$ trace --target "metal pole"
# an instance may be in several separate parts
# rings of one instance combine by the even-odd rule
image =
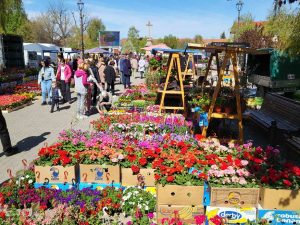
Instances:
[[[78,0],[77,4],[80,12],[80,23],[81,39],[81,48],[82,60],[84,57],[84,46],[83,31],[84,33],[83,28],[83,12],[84,2],[81,1],[83,0]]]
[[[237,2],[236,5],[238,12],[238,31],[237,29],[238,38],[239,40],[239,36],[240,24],[240,13],[242,9],[243,5],[244,4],[242,0],[239,0],[238,4]]]

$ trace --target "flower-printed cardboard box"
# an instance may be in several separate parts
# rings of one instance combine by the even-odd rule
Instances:
[[[71,184],[75,183],[76,179],[75,174],[75,166],[65,166],[67,167],[59,166],[35,166],[35,173],[36,183],[67,183]]]
[[[105,165],[90,165],[80,164],[79,167],[79,177],[80,183],[88,183],[109,184],[114,184],[112,183],[119,184],[120,182],[120,168],[119,166]]]

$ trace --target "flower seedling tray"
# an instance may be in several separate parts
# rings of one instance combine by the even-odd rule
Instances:
[[[95,164],[89,165],[83,164],[79,164],[79,179],[80,183],[94,183],[103,184],[120,183],[120,179],[121,175],[120,172],[120,167],[119,165],[115,166],[109,165],[99,165]]]
[[[75,166],[65,166],[67,167],[59,166],[35,166],[35,174],[36,182],[39,183],[66,183],[72,184],[75,183],[76,179],[75,172]]]
[[[209,191],[210,197],[209,196],[210,201],[207,205],[211,206],[236,207],[256,207],[258,203],[259,195],[259,188],[236,188],[216,187],[209,187],[207,190]]]
[[[144,186],[150,187],[154,187],[155,185],[154,173],[154,169],[147,169],[141,168],[139,173],[134,175],[131,168],[123,168],[121,169],[122,185],[125,186],[135,186],[139,185],[138,176],[138,174],[144,177]]]
[[[203,197],[203,186],[191,186],[171,185],[167,185],[163,186],[161,185],[157,185],[157,204],[160,205],[188,205],[192,206],[202,205]]]
[[[121,184],[120,183],[104,184],[94,183],[90,183],[80,182],[78,186],[79,190],[81,190],[87,188],[97,190],[101,190],[109,186],[112,186],[116,188],[121,188]]]
[[[14,111],[16,111],[25,107],[33,104],[31,101],[26,103],[25,103],[16,107],[2,110],[2,113],[10,113]]]

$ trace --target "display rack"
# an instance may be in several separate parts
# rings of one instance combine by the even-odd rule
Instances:
[[[221,46],[207,46],[203,47],[202,45],[192,44],[188,44],[186,48],[195,49],[202,49],[206,51],[211,53],[206,72],[203,84],[207,78],[208,74],[211,69],[211,64],[214,56],[216,57],[218,76],[218,81],[214,91],[212,99],[208,113],[208,125],[212,118],[225,119],[231,119],[238,120],[238,125],[239,135],[238,142],[242,143],[244,138],[243,133],[243,127],[241,103],[240,90],[239,79],[238,75],[237,62],[237,55],[240,53],[248,53],[254,51],[253,50],[232,45],[232,46],[225,44]],[[213,112],[218,95],[222,87],[222,81],[225,75],[225,71],[228,60],[231,60],[233,65],[233,71],[235,82],[234,89],[234,93],[236,100],[237,110],[237,114],[215,113]],[[224,52],[225,54],[222,64],[221,69],[219,66],[219,55],[217,54]],[[204,127],[203,126],[202,135],[206,137],[208,128],[208,126]]]
[[[162,93],[159,111],[160,112],[163,110],[173,109],[174,110],[184,110],[185,108],[184,92],[183,81],[180,62],[180,54],[171,52],[169,56],[167,67],[167,74],[165,84],[163,90],[160,90],[157,92]],[[182,106],[166,106],[165,103],[165,97],[169,95],[177,95],[181,96],[182,104]],[[176,74],[175,80],[179,81],[179,90],[167,90],[170,78],[171,77],[173,72],[177,73]]]
[[[186,63],[185,69],[183,73],[183,80],[185,80],[186,76],[192,76],[192,80],[194,80],[196,73],[195,67],[194,56],[192,53],[188,53],[188,57]],[[189,64],[192,63],[192,67],[191,71],[189,68]]]

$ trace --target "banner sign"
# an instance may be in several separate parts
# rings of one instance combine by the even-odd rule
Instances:
[[[115,47],[120,46],[120,32],[118,31],[100,31],[99,34],[99,45],[102,47]]]

